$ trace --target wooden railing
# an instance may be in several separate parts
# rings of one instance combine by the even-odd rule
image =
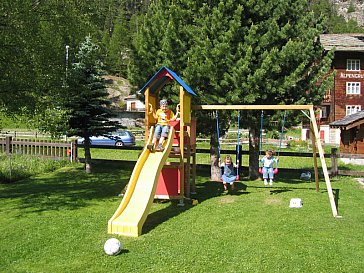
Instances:
[[[76,141],[71,141],[71,142],[56,140],[58,141],[47,140],[43,140],[21,139],[10,136],[4,138],[0,138],[0,152],[8,154],[16,154],[31,155],[49,158],[70,160],[73,161],[77,160],[77,150]]]

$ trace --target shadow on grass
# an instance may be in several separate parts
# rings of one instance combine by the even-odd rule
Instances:
[[[200,202],[206,200],[210,198],[216,197],[227,194],[234,195],[243,195],[251,193],[249,190],[250,188],[255,189],[264,189],[270,192],[270,194],[277,194],[291,191],[296,190],[311,190],[316,191],[315,183],[314,180],[301,180],[300,176],[302,172],[306,172],[308,170],[299,170],[293,171],[285,170],[281,170],[275,177],[273,186],[264,186],[262,178],[253,181],[246,177],[241,177],[241,181],[235,182],[235,190],[233,191],[229,190],[228,192],[223,190],[223,185],[219,182],[211,182],[210,180],[196,185],[197,190]],[[204,175],[207,175],[203,178],[209,177],[209,173],[205,171]],[[313,186],[311,187],[307,187],[307,183]],[[323,191],[323,192],[327,192],[326,187]]]
[[[103,199],[116,198],[128,181],[133,168],[133,164],[125,164],[125,162],[109,162],[105,163],[95,163],[92,174],[86,174],[82,168],[64,168],[55,172],[19,181],[13,184],[2,185],[2,189],[0,193],[0,200],[19,198],[18,206],[19,209],[22,209],[22,213],[37,213],[45,211],[73,210],[90,205],[97,200]]]
[[[208,199],[227,194],[227,190],[224,192],[222,183],[218,182],[212,182],[208,180],[208,181],[201,183],[197,183],[196,188],[197,194],[191,196],[191,200],[186,200],[183,207],[178,206],[179,200],[164,201],[170,203],[168,207],[165,208],[152,213],[148,216],[145,223],[143,227],[142,233],[144,234],[149,232],[164,222],[194,207],[192,204],[192,200],[195,199],[200,203]],[[247,186],[242,183],[237,182],[235,185],[235,190],[228,193],[232,195],[239,195],[246,194],[249,192],[240,192],[241,190],[245,190]],[[207,177],[199,177],[198,180],[205,180]]]
[[[144,234],[148,233],[159,225],[176,216],[191,208],[192,204],[189,202],[185,202],[185,206],[178,206],[178,200],[174,200],[170,201],[166,201],[170,203],[168,207],[165,208],[149,214],[143,226],[142,230],[142,234]]]
[[[14,203],[21,211],[22,214],[27,213],[37,213],[45,211],[74,210],[91,205],[103,199],[109,201],[112,197],[118,202],[122,201],[116,197],[128,182],[135,163],[126,161],[103,161],[95,161],[92,174],[86,174],[81,167],[75,168],[64,168],[56,172],[20,181],[14,184],[1,185],[0,200],[6,200],[19,199],[19,202]],[[208,199],[228,194],[239,196],[250,194],[249,188],[260,187],[264,188],[261,181],[250,181],[246,178],[241,181],[235,183],[235,190],[227,192],[223,190],[223,185],[219,182],[210,182],[210,172],[200,170],[196,179],[199,183],[196,186],[197,195],[193,197],[200,203]],[[170,201],[170,204],[166,207],[150,214],[147,219],[143,227],[143,234],[148,233],[160,224],[168,220],[193,207],[191,202],[186,202],[184,207],[177,206],[178,201]],[[297,189],[304,189],[297,187],[276,187],[281,183],[285,183],[297,185],[301,183],[311,183],[297,179],[300,173],[290,173],[280,172],[276,179],[274,189],[270,189],[271,194],[278,194],[282,192]]]

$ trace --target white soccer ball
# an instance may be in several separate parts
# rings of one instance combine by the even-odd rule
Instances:
[[[104,245],[104,250],[107,255],[112,255],[110,256],[116,255],[120,253],[122,249],[122,245],[120,241],[118,239],[114,238],[111,238],[107,240]]]

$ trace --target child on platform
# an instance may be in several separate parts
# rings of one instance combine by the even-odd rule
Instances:
[[[274,167],[273,169],[274,162],[278,167],[278,163],[279,159],[275,157],[274,156],[274,152],[271,150],[267,150],[264,157],[260,159],[260,162],[263,166],[262,170],[263,172],[264,185],[268,185],[268,178],[269,180],[269,185],[271,186],[273,185],[274,173]]]
[[[158,141],[158,146],[156,147],[156,151],[163,151],[164,149],[163,144],[164,140],[168,137],[169,130],[170,128],[169,121],[173,120],[177,120],[176,119],[179,113],[174,114],[173,111],[168,108],[168,101],[164,99],[160,101],[160,108],[156,112],[151,109],[153,114],[154,119],[155,118],[157,122],[155,126],[155,130],[153,139],[151,144],[148,144],[147,148],[152,152],[154,151],[154,147]]]
[[[222,172],[221,179],[223,183],[224,189],[224,190],[228,190],[227,184],[230,184],[231,190],[234,190],[234,183],[237,179],[238,175],[235,170],[238,166],[232,162],[231,156],[227,155],[224,160],[224,162],[219,166],[223,169]]]

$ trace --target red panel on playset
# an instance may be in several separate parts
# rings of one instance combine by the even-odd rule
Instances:
[[[170,125],[174,127],[175,131],[174,136],[173,144],[175,144],[179,145],[180,143],[180,121],[178,120],[174,121],[170,121]],[[184,141],[186,144],[187,139],[185,136]],[[186,131],[186,126],[185,129]]]
[[[173,126],[175,130],[176,131],[180,131],[180,120],[174,120],[169,122],[171,127],[172,126]]]
[[[155,198],[160,199],[175,199],[179,197],[180,189],[179,191],[180,185],[180,171],[178,167],[179,166],[164,166],[164,167],[161,172],[159,177],[155,195]]]
[[[180,121],[178,120],[174,121],[170,121],[170,125],[174,127],[175,131],[173,143],[179,145],[180,143]],[[190,145],[192,145],[196,143],[196,122],[195,120],[191,120],[191,130],[190,141]],[[185,144],[187,140],[187,137],[184,138]],[[184,128],[185,132],[187,129],[187,128],[185,125]]]

